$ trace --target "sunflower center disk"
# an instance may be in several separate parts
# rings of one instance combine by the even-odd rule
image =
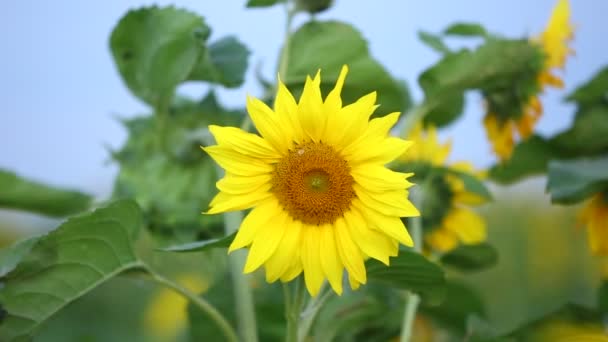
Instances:
[[[278,162],[273,179],[273,192],[281,204],[291,217],[304,223],[313,225],[330,224],[334,222],[348,210],[355,195],[353,188],[354,180],[350,173],[350,168],[345,160],[331,147],[322,143],[309,142],[297,145],[282,159]]]

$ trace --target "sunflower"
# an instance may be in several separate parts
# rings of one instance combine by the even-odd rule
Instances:
[[[579,218],[587,228],[588,232],[588,239],[591,250],[594,254],[599,255],[608,256],[608,192],[596,194],[586,205],[580,213]]]
[[[287,283],[303,272],[306,286],[312,296],[316,296],[326,278],[335,292],[341,295],[344,268],[353,289],[366,282],[365,259],[370,257],[389,265],[389,257],[398,255],[399,243],[412,247],[413,242],[400,218],[419,215],[418,210],[407,199],[407,190],[412,184],[407,180],[412,174],[391,171],[384,166],[405,152],[412,142],[388,136],[390,128],[398,121],[399,113],[392,113],[380,118],[369,120],[376,107],[376,92],[371,93],[346,106],[342,107],[341,92],[348,71],[344,65],[334,88],[323,101],[320,89],[321,80],[319,71],[314,79],[307,77],[301,97],[297,103],[285,85],[279,82],[273,110],[260,100],[247,97],[247,112],[260,135],[252,134],[233,127],[210,126],[209,129],[218,144],[204,149],[227,173],[217,184],[219,192],[210,204],[209,214],[253,208],[243,221],[228,251],[250,247],[244,271],[249,274],[264,265],[268,282],[279,280]]]
[[[535,124],[541,116],[543,111],[542,104],[537,95],[547,86],[563,88],[563,82],[559,77],[552,74],[552,70],[564,67],[568,55],[574,52],[567,44],[573,37],[573,26],[570,22],[570,8],[568,0],[559,0],[552,13],[545,31],[539,36],[532,39],[531,43],[539,47],[543,51],[544,59],[537,76],[532,85],[527,85],[523,87],[531,90],[532,94],[525,99],[522,114],[515,117],[497,111],[489,99],[488,112],[484,119],[484,124],[488,138],[491,142],[494,153],[502,160],[510,159],[518,135],[520,139],[526,139],[532,134]]]
[[[479,178],[483,177],[483,173],[475,172],[473,166],[466,162],[458,162],[447,166],[446,161],[451,149],[451,142],[443,144],[439,142],[436,129],[430,126],[425,132],[420,124],[408,136],[414,143],[408,152],[398,158],[398,162],[403,166],[416,170],[416,181],[425,186],[425,196],[422,203],[422,223],[425,234],[425,243],[430,250],[441,252],[446,252],[455,248],[461,243],[466,244],[478,244],[486,239],[486,230],[485,223],[481,217],[468,207],[481,204],[486,201],[480,196],[466,190],[464,182],[452,173],[444,171],[445,166],[451,172],[465,173]]]

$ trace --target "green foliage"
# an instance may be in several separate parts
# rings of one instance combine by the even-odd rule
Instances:
[[[598,307],[599,311],[602,315],[607,316],[608,314],[608,280],[604,279],[602,282],[598,291]]]
[[[447,54],[451,52],[451,51],[443,41],[440,36],[424,31],[418,31],[418,38],[425,44],[434,50],[442,54]]]
[[[246,7],[250,8],[263,7],[269,7],[279,3],[282,3],[286,0],[248,0],[246,6]]]
[[[79,213],[90,207],[92,199],[90,196],[80,192],[61,189],[52,187],[20,177],[14,173],[0,169],[0,208],[23,210],[38,213],[49,216],[58,217]]]
[[[368,280],[372,283],[374,282],[387,285],[398,289],[409,290],[418,293],[424,301],[431,305],[438,304],[442,301],[445,294],[445,277],[442,269],[434,263],[427,260],[424,256],[409,250],[401,250],[398,256],[390,259],[390,268],[376,260],[369,260],[366,264]]]
[[[601,103],[608,105],[608,99],[606,99],[606,93],[608,90],[608,66],[605,66],[599,71],[597,73],[591,80],[577,88],[574,92],[567,97],[567,100],[576,103],[580,106],[584,107]]]
[[[594,194],[608,189],[608,155],[593,159],[579,159],[567,161],[550,161],[548,169],[548,178],[547,189],[551,195],[552,203],[570,204],[580,202]]]
[[[483,301],[477,293],[467,285],[452,281],[449,281],[446,285],[446,294],[445,299],[440,305],[435,307],[424,306],[420,309],[422,314],[432,317],[435,322],[441,326],[456,332],[462,336],[467,332],[469,317],[474,316],[481,317],[485,317],[485,309]]]
[[[438,63],[421,74],[419,78],[419,82],[425,94],[425,101],[433,111],[436,107],[445,108],[454,102],[467,90],[478,90],[485,94],[489,102],[489,110],[495,112],[517,117],[521,114],[530,94],[538,87],[536,78],[542,66],[544,56],[539,48],[525,40],[509,40],[492,38],[485,41],[483,45],[473,51],[466,49],[446,54]],[[455,111],[444,115],[448,118],[439,121],[453,122],[462,112],[454,114]],[[463,31],[465,27],[455,27],[456,32]],[[433,45],[438,46],[435,38]]]
[[[335,0],[295,0],[295,6],[298,11],[304,11],[309,13],[314,14],[325,11],[330,8],[333,4]]]
[[[197,252],[209,250],[216,248],[228,248],[236,236],[236,232],[221,238],[211,239],[178,245],[168,247],[159,249],[159,250],[169,252]]]
[[[47,235],[21,245],[14,246],[11,251],[22,258],[16,267],[0,279],[3,285],[0,289],[0,305],[6,312],[0,325],[0,339],[4,341],[22,340],[29,336],[51,315],[103,282],[124,271],[138,266],[138,260],[134,253],[132,243],[137,236],[142,223],[140,209],[131,201],[119,201],[92,213],[72,218]],[[24,249],[31,249],[27,255],[23,255]]]
[[[578,112],[571,127],[552,138],[551,143],[565,155],[580,156],[589,156],[596,155],[608,150],[608,103],[605,105],[598,105],[585,109]]]
[[[448,96],[425,115],[423,121],[424,125],[433,125],[437,127],[442,127],[447,126],[454,122],[463,113],[465,101],[464,93]]]
[[[492,195],[488,189],[483,181],[479,178],[469,173],[447,168],[446,171],[447,173],[456,177],[462,181],[464,185],[465,190],[470,193],[474,194],[478,196],[486,201],[492,201]]]
[[[34,236],[32,237],[26,238],[18,241],[6,248],[0,250],[0,278],[4,276],[14,269],[19,263],[31,250],[33,246],[37,243],[41,236]]]
[[[510,159],[502,163],[492,166],[489,171],[489,175],[491,179],[499,183],[507,184],[515,182],[522,178],[542,173],[546,170],[547,165],[550,160],[559,155],[559,151],[547,140],[537,135],[534,135],[516,146]]]
[[[488,37],[488,34],[484,27],[479,24],[475,23],[459,22],[461,23],[455,23],[449,26],[444,30],[443,34],[445,35],[468,36]]]
[[[498,252],[494,247],[486,243],[479,243],[481,244],[469,245],[462,245],[451,251],[445,254],[440,258],[443,265],[465,272],[478,271],[492,267],[498,263]]]
[[[393,112],[401,112],[407,108],[408,104],[404,95],[402,86],[370,54],[367,43],[359,32],[348,24],[335,21],[320,22],[316,21],[311,21],[298,29],[293,35],[289,49],[289,66],[287,75],[281,75],[282,79],[297,98],[302,91],[307,75],[314,76],[318,70],[322,69],[322,90],[326,94],[333,88],[343,65],[348,65],[349,71],[342,93],[343,102],[348,104],[373,91],[377,91],[378,97],[377,101],[381,106],[377,112],[383,115]]]
[[[202,17],[194,13],[172,7],[147,7],[128,12],[118,23],[111,34],[110,47],[117,67],[125,83],[134,95],[156,108],[169,101],[178,85],[187,80],[202,80],[232,87],[240,85],[243,80],[243,74],[247,66],[248,50],[234,38],[225,38],[207,47],[206,42],[212,32]]]
[[[214,186],[217,179],[216,168],[212,160],[199,146],[208,144],[209,134],[206,127],[210,124],[236,125],[242,120],[243,112],[224,109],[217,101],[213,93],[198,103],[187,99],[178,99],[169,110],[170,119],[166,124],[165,130],[167,146],[160,146],[157,127],[159,118],[143,117],[126,120],[125,125],[129,132],[129,137],[122,149],[114,154],[114,158],[121,166],[115,185],[114,196],[135,198],[144,211],[148,229],[158,237],[162,237],[165,244],[173,244],[211,237],[210,230],[222,222],[221,215],[202,215],[215,193]]]
[[[246,46],[233,36],[228,36],[210,44],[203,54],[199,57],[199,61],[189,75],[188,80],[200,80],[223,85],[227,87],[238,87],[243,83],[248,64],[248,58],[250,53]]]

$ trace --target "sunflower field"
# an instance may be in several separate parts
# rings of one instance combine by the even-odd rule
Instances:
[[[608,36],[607,4],[552,0],[524,4],[474,1],[461,4],[373,3],[324,0],[244,0],[215,4],[86,4],[74,1],[56,5],[11,4],[5,13],[7,46],[1,69],[7,74],[0,133],[0,341],[276,341],[299,342],[354,341],[608,341],[608,49],[600,40]],[[124,136],[104,139],[107,129],[82,112],[78,104],[101,109]],[[79,120],[28,112],[35,108],[56,108],[69,112],[77,107]],[[114,170],[107,182],[95,180],[95,189],[77,186],[106,168]],[[103,149],[98,159],[87,157],[86,140]],[[91,34],[111,12],[111,23],[102,34]],[[104,102],[114,90],[122,100]],[[105,84],[105,63],[114,72]]]

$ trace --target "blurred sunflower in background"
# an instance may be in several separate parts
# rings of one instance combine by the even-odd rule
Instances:
[[[563,81],[551,72],[555,69],[563,69],[565,65],[567,56],[574,52],[567,44],[573,39],[574,28],[570,21],[570,8],[568,0],[559,0],[552,13],[545,31],[529,41],[539,48],[539,59],[530,61],[530,73],[519,75],[515,80],[506,80],[502,86],[483,93],[486,102],[487,112],[484,119],[485,130],[493,150],[500,160],[506,160],[511,157],[517,136],[521,139],[526,139],[531,135],[538,120],[541,116],[543,111],[542,104],[538,97],[547,86],[563,88]]]
[[[603,256],[608,256],[608,192],[600,192],[593,196],[585,205],[579,215],[579,219],[583,225],[587,228],[589,245],[593,254]]]
[[[389,136],[390,129],[397,121],[400,113],[392,113],[380,118],[370,119],[376,108],[376,92],[371,93],[346,106],[342,107],[341,92],[348,69],[344,66],[333,89],[323,101],[320,72],[312,79],[308,77],[298,104],[284,84],[279,82],[274,110],[258,99],[248,98],[247,109],[252,121],[260,135],[248,133],[235,127],[209,126],[218,145],[203,148],[227,173],[216,185],[220,191],[210,204],[209,214],[253,208],[243,221],[228,251],[250,247],[244,271],[249,274],[264,265],[268,282],[280,280],[287,283],[303,272],[306,286],[312,296],[318,295],[325,278],[337,294],[341,294],[344,269],[348,271],[349,280],[353,290],[366,283],[365,259],[374,258],[388,265],[389,257],[398,255],[399,245],[413,246],[413,242],[400,217],[419,216],[418,210],[409,202],[407,189],[412,185],[407,179],[413,174],[394,172],[384,166],[405,152],[412,142]]]
[[[424,130],[420,124],[406,137],[414,143],[407,153],[399,157],[396,167],[414,170],[415,174],[413,180],[426,190],[422,202],[422,223],[425,234],[425,245],[429,250],[443,253],[452,250],[460,244],[477,244],[486,240],[486,226],[482,217],[470,208],[485,203],[486,199],[467,190],[463,180],[455,174],[464,174],[481,180],[485,177],[484,173],[475,171],[473,165],[467,162],[446,163],[451,150],[451,142],[440,144],[436,128],[431,126]]]

